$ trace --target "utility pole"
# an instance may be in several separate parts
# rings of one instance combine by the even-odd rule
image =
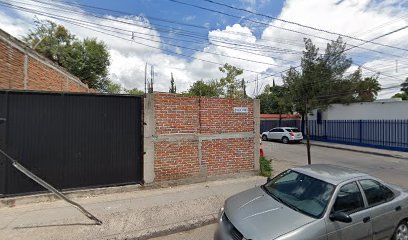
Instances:
[[[305,105],[305,124],[306,132],[307,144],[306,143],[307,149],[308,165],[312,164],[311,163],[311,159],[310,144],[310,135],[309,124],[308,119],[309,121],[308,114],[308,98],[306,98]]]
[[[145,68],[145,91],[144,91],[146,95],[147,91],[147,63],[146,61]]]
[[[149,84],[148,92],[151,93],[153,93],[154,79],[154,67],[152,64],[151,69],[151,78]]]

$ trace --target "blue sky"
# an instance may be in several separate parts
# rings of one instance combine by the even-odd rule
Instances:
[[[274,79],[279,84],[281,80],[279,72],[299,64],[304,38],[309,36],[317,46],[323,50],[328,42],[337,38],[337,34],[329,34],[292,24],[220,6],[201,0],[176,0],[237,16],[237,18],[188,6],[168,0],[75,0],[54,1],[46,0],[0,0],[7,3],[37,11],[35,14],[0,6],[0,28],[19,38],[28,33],[34,26],[33,20],[35,16],[41,19],[48,19],[63,25],[80,38],[92,37],[104,41],[108,46],[111,57],[110,78],[126,88],[144,88],[144,72],[145,64],[153,65],[155,69],[156,91],[167,91],[171,72],[175,77],[177,89],[184,91],[195,81],[215,79],[223,76],[217,68],[222,64],[229,63],[244,69],[244,77],[248,82],[247,90],[251,94],[255,94]],[[213,0],[232,6],[249,10],[256,13],[291,21],[321,29],[369,40],[408,25],[408,0],[390,0],[386,1],[366,0]],[[395,86],[408,76],[408,51],[367,43],[350,38],[343,38],[351,46],[360,46],[347,52],[357,65],[364,65],[363,74],[370,77],[380,71],[379,79],[383,87]],[[408,49],[408,28],[377,40],[379,43]],[[380,97],[388,97],[399,90],[395,88],[382,92]],[[127,14],[86,7],[77,4],[88,5],[127,13]],[[257,77],[261,79],[256,86],[254,81]],[[354,65],[349,72],[353,71],[358,67]]]

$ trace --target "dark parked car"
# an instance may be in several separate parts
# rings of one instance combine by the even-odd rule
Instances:
[[[337,239],[350,240],[380,240],[384,239],[403,240],[408,240],[408,194],[406,190],[385,183],[378,179],[351,169],[330,165],[311,165],[288,170],[268,181],[265,185],[242,192],[227,199],[224,206],[220,211],[218,228],[214,239],[227,240],[239,240],[243,239],[262,240],[333,240]]]

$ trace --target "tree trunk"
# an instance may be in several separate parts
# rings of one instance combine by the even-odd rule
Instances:
[[[311,164],[311,160],[310,143],[310,134],[308,118],[308,103],[306,100],[305,113],[306,111],[305,116],[305,124],[306,130],[307,146],[307,151],[308,163],[309,165]]]

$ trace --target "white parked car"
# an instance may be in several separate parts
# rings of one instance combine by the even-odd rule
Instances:
[[[279,140],[286,144],[286,143],[293,142],[300,142],[303,140],[303,136],[299,129],[291,127],[278,127],[262,133],[262,140],[266,141],[271,140]]]

